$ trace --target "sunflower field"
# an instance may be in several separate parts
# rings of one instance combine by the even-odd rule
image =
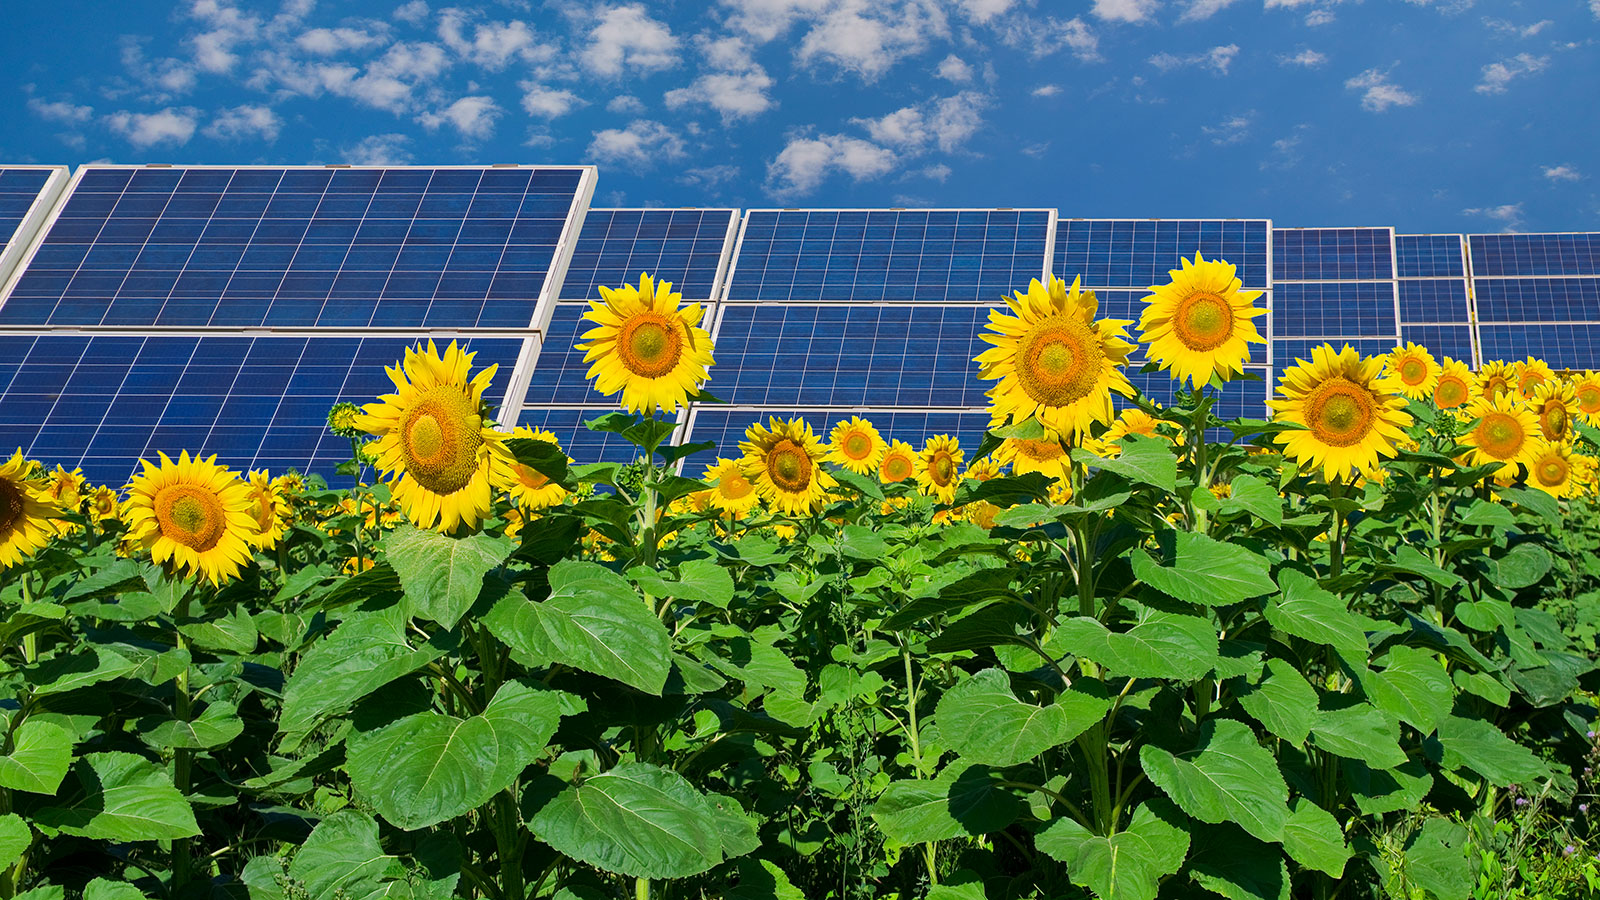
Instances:
[[[482,397],[492,375],[458,346],[416,346],[389,371],[395,392],[329,413],[329,427],[352,442],[342,490],[296,473],[234,472],[211,459],[161,456],[116,490],[16,453],[0,465],[0,900],[483,898],[821,900],[1585,897],[1600,891],[1594,781],[1600,624],[1599,375],[1555,372],[1538,359],[1470,368],[1411,344],[1376,359],[1324,345],[1282,375],[1272,421],[1218,419],[1216,399],[1238,386],[1262,310],[1225,262],[1195,256],[1149,292],[1139,323],[1098,318],[1095,294],[1056,278],[1032,283],[991,316],[977,375],[992,382],[990,429],[976,448],[941,434],[915,448],[854,417],[822,436],[801,419],[752,424],[738,448],[672,444],[673,412],[691,399],[712,403],[714,350],[698,309],[647,276],[594,302],[581,344],[592,380],[622,407],[587,424],[637,448],[632,464],[573,465],[549,433],[497,428]],[[1133,325],[1150,364],[1180,382],[1173,404],[1156,405],[1126,378]]]

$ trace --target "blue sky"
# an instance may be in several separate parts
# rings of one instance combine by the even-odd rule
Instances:
[[[704,2],[353,0],[26,1],[8,4],[0,163],[595,163],[601,170],[595,205],[874,206],[1049,206],[1082,217],[1271,217],[1281,226],[1393,225],[1405,232],[1600,231],[1600,0],[1065,0],[708,0]]]

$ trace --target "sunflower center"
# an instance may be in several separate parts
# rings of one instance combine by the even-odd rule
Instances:
[[[1466,401],[1468,393],[1466,384],[1456,377],[1442,378],[1435,390],[1435,402],[1442,408],[1452,408],[1460,405]]]
[[[1586,387],[1579,390],[1576,397],[1580,410],[1589,414],[1600,412],[1600,388]]]
[[[423,487],[437,494],[452,494],[466,486],[478,469],[478,458],[483,439],[479,431],[481,420],[473,403],[458,387],[440,385],[423,391],[401,419],[400,442],[407,473]]]
[[[929,467],[934,483],[942,487],[951,483],[954,473],[954,462],[951,454],[942,451],[936,454]]]
[[[1319,385],[1306,403],[1306,423],[1318,441],[1331,446],[1344,447],[1360,443],[1373,430],[1376,413],[1375,402],[1370,392],[1346,378],[1337,375]]]
[[[1544,376],[1538,373],[1529,373],[1522,378],[1519,384],[1519,389],[1524,395],[1528,395],[1532,393],[1534,389],[1545,382]]]
[[[885,458],[880,467],[880,474],[884,480],[891,483],[904,480],[911,475],[911,462],[902,455],[893,455]]]
[[[1399,373],[1403,382],[1409,386],[1421,385],[1426,379],[1427,367],[1421,360],[1414,358],[1407,358],[1401,364]]]
[[[226,513],[218,497],[213,491],[191,484],[174,484],[161,489],[154,498],[154,512],[162,535],[196,551],[203,552],[215,547],[226,530]]]
[[[871,447],[871,441],[867,434],[856,431],[850,433],[846,436],[842,447],[844,455],[853,460],[864,460],[870,455]]]
[[[796,493],[805,491],[810,484],[812,464],[809,456],[804,449],[790,440],[784,439],[774,446],[767,456],[767,470],[774,484],[785,492]]]
[[[1548,439],[1556,441],[1564,440],[1567,432],[1568,418],[1565,407],[1558,403],[1552,403],[1546,407],[1541,416],[1541,424],[1543,432]]]
[[[740,473],[731,472],[721,477],[718,482],[718,489],[724,498],[730,500],[739,500],[749,495],[754,487]]]
[[[682,354],[682,337],[669,319],[657,313],[638,313],[624,323],[617,343],[620,361],[631,372],[642,377],[657,378],[667,375],[676,367]]]
[[[1475,434],[1480,450],[1493,458],[1504,460],[1515,456],[1521,449],[1525,437],[1514,417],[1504,413],[1491,412],[1483,416]]]
[[[1096,335],[1080,320],[1065,316],[1056,316],[1041,325],[1023,339],[1015,371],[1023,390],[1037,404],[1060,407],[1067,406],[1091,394],[1099,380],[1104,358]]]
[[[1186,297],[1180,304],[1172,320],[1175,333],[1186,348],[1192,351],[1208,351],[1216,349],[1231,337],[1234,329],[1234,318],[1232,309],[1223,299],[1209,292],[1197,292]]]
[[[1025,440],[1019,439],[1014,442],[1017,452],[1031,460],[1039,461],[1056,459],[1065,455],[1059,442],[1047,440]]]
[[[1508,389],[1509,385],[1508,379],[1502,376],[1492,376],[1485,384],[1486,392],[1491,395],[1503,393]]]
[[[0,542],[10,535],[14,527],[22,520],[24,512],[24,499],[21,489],[9,479],[0,478]]]

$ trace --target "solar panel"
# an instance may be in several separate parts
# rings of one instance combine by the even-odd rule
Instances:
[[[1273,231],[1273,281],[1323,281],[1391,279],[1395,277],[1393,253],[1393,230],[1389,228],[1280,228]]]
[[[1266,405],[1269,370],[1265,367],[1247,366],[1246,373],[1259,377],[1260,381],[1232,381],[1219,392],[1208,388],[1206,393],[1217,398],[1212,412],[1224,420],[1239,418],[1267,419],[1271,417]],[[1164,406],[1171,406],[1179,385],[1168,372],[1162,371],[1147,373],[1132,371],[1127,373],[1130,381],[1146,396]],[[1113,394],[1113,403],[1119,409],[1132,404],[1125,399]]]
[[[737,222],[735,209],[590,209],[585,218],[563,286],[562,300],[600,300],[599,286],[616,287],[624,283],[637,283],[643,271],[656,279],[669,281],[686,300],[712,300],[718,295],[719,280]]]
[[[1437,235],[1395,235],[1396,271],[1400,278],[1464,277],[1466,272],[1462,236],[1457,234]]]
[[[699,475],[702,467],[714,461],[715,457],[737,458],[740,454],[739,446],[750,423],[759,422],[765,426],[773,416],[785,419],[799,417],[804,418],[825,443],[837,422],[856,416],[870,420],[886,440],[899,439],[920,450],[928,438],[941,434],[949,434],[956,437],[970,458],[980,443],[990,420],[987,412],[967,410],[942,410],[920,411],[873,409],[836,410],[781,408],[752,409],[703,406],[693,411],[689,420],[688,442],[714,441],[718,449],[692,457],[685,470],[686,474]]]
[[[1465,280],[1460,278],[1418,279],[1401,278],[1398,282],[1400,315],[1403,323],[1456,323],[1465,324],[1470,321],[1468,293]]]
[[[1280,283],[1274,291],[1273,337],[1341,336],[1346,337],[1393,335],[1397,332],[1394,281],[1373,281],[1369,282],[1334,282]]]
[[[1441,363],[1446,356],[1476,368],[1477,364],[1475,357],[1472,329],[1468,324],[1454,325],[1403,325],[1401,337],[1402,341],[1411,342],[1424,346]]]
[[[582,214],[593,186],[593,170],[582,168],[148,168],[84,166],[0,310],[0,325],[29,325],[338,328],[386,327],[529,328],[550,275],[571,243],[571,223]]]
[[[331,477],[334,466],[350,457],[350,443],[326,430],[326,413],[335,402],[367,403],[394,389],[383,368],[400,360],[410,340],[391,338],[195,336],[32,336],[0,336],[0,433],[27,455],[53,465],[82,466],[90,479],[118,486],[138,470],[137,459],[155,459],[157,451],[219,456],[219,461],[240,469],[265,467],[277,474],[291,467]],[[467,343],[475,351],[474,372],[492,363],[500,366],[486,395],[498,401],[503,395],[523,341],[482,339]]]
[[[1555,325],[1541,324],[1501,324],[1481,323],[1479,328],[1483,360],[1520,360],[1532,355],[1543,359],[1555,369],[1600,369],[1600,322]]]
[[[1045,269],[1051,210],[750,210],[746,214],[725,299],[730,301],[993,302],[1041,277]]]
[[[1568,322],[1600,320],[1600,278],[1563,277],[1559,278],[1475,278],[1477,311],[1480,322]]]
[[[549,404],[564,404],[615,405],[614,401],[595,392],[586,376],[590,365],[583,362],[585,352],[574,348],[581,340],[581,335],[594,327],[594,323],[582,319],[582,314],[590,308],[586,304],[561,303],[554,306],[550,320],[546,327],[539,355],[530,375],[530,383],[523,402],[530,405]],[[708,312],[700,325],[708,328],[711,324]]]
[[[63,170],[53,167],[0,167],[0,244],[8,244],[29,214],[33,210],[52,175]]]
[[[617,434],[590,430],[583,424],[619,409],[617,406],[576,408],[572,407],[524,407],[517,423],[535,430],[544,430],[553,433],[568,456],[580,463],[596,463],[600,462],[627,463],[635,460],[639,452],[637,448]]]
[[[1325,339],[1274,339],[1273,350],[1276,369],[1280,372],[1296,365],[1299,360],[1311,360],[1313,348],[1327,343],[1337,351],[1348,345],[1364,356],[1386,355],[1397,346],[1397,339],[1392,337],[1379,338]]]
[[[1142,289],[1168,281],[1170,270],[1180,268],[1183,257],[1191,259],[1198,250],[1207,259],[1223,258],[1235,266],[1245,289],[1269,289],[1269,219],[1166,220],[1061,219],[1057,220],[1052,271],[1069,283],[1079,275],[1085,287],[1102,288],[1122,287]]]
[[[1472,273],[1476,277],[1521,276],[1600,276],[1600,232],[1584,233],[1569,233],[1468,235]]]

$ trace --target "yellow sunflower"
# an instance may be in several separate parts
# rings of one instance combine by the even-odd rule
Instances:
[[[1445,357],[1432,392],[1432,398],[1436,407],[1441,410],[1456,409],[1469,403],[1479,395],[1478,385],[1467,365],[1460,361]]]
[[[599,287],[604,301],[592,301],[584,317],[598,325],[581,336],[587,343],[576,344],[574,349],[585,350],[584,362],[592,364],[585,377],[595,380],[595,390],[606,396],[622,391],[621,405],[634,412],[652,412],[659,407],[674,412],[708,377],[708,367],[714,364],[710,334],[698,326],[704,312],[699,303],[680,308],[681,294],[672,291],[672,282],[653,282],[648,274],[642,274],[638,288],[628,284],[620,288]]]
[[[376,467],[390,479],[393,496],[416,526],[450,532],[460,527],[475,528],[493,507],[491,485],[503,482],[512,459],[504,445],[506,435],[487,426],[483,394],[498,367],[492,365],[468,379],[474,353],[465,353],[453,340],[441,357],[431,339],[426,348],[407,348],[403,365],[385,368],[398,393],[380,396],[379,402],[366,404],[354,424],[377,438],[372,442]]]
[[[877,469],[879,480],[884,484],[896,483],[914,477],[916,464],[916,449],[901,440],[892,440],[887,448],[883,457],[880,461]]]
[[[216,457],[191,459],[185,450],[176,462],[161,452],[159,465],[141,459],[144,471],[130,480],[126,513],[130,538],[152,554],[154,561],[190,578],[203,578],[215,585],[238,576],[240,568],[249,563],[257,529],[249,487],[232,470],[215,463]]]
[[[1385,361],[1387,374],[1397,383],[1400,393],[1409,399],[1422,400],[1429,398],[1438,384],[1441,370],[1431,353],[1424,347],[1408,341],[1403,347],[1398,347],[1388,355]]]
[[[1499,394],[1513,391],[1517,376],[1516,364],[1509,364],[1499,360],[1487,361],[1477,374],[1479,390],[1482,395],[1489,397]]]
[[[547,477],[530,466],[522,464],[512,457],[505,471],[505,477],[499,486],[506,492],[519,508],[530,510],[544,509],[562,503],[568,492],[558,484],[551,483]],[[559,446],[559,440],[552,432],[518,426],[509,437],[543,441]]]
[[[89,499],[89,510],[90,518],[95,521],[113,520],[119,518],[121,502],[117,492],[106,486],[96,486],[90,494]]]
[[[981,482],[997,477],[1001,474],[1001,465],[991,456],[976,460],[968,465],[963,477],[977,480]]]
[[[1303,466],[1320,467],[1326,480],[1347,479],[1360,470],[1374,468],[1380,456],[1395,456],[1395,445],[1413,418],[1404,411],[1404,399],[1395,392],[1393,382],[1380,376],[1384,361],[1382,357],[1363,358],[1347,344],[1338,352],[1325,343],[1313,349],[1311,361],[1297,360],[1297,365],[1285,371],[1278,388],[1284,399],[1269,401],[1275,420],[1303,425],[1306,430],[1278,432],[1274,440],[1283,446],[1283,452]]]
[[[714,486],[709,493],[709,502],[717,509],[727,514],[731,519],[739,519],[756,507],[760,498],[755,486],[746,476],[739,460],[718,458],[714,464],[708,466],[702,480]]]
[[[1193,261],[1183,258],[1181,269],[1169,270],[1170,283],[1151,286],[1139,324],[1141,341],[1149,345],[1149,355],[1180,382],[1187,379],[1196,389],[1210,381],[1213,375],[1225,381],[1242,372],[1250,354],[1249,343],[1266,343],[1251,320],[1268,312],[1252,305],[1263,293],[1259,291],[1243,291],[1234,266],[1222,260],[1206,261],[1198,251]]]
[[[887,446],[875,426],[869,421],[856,416],[848,420],[840,421],[831,432],[829,452],[826,458],[857,474],[868,475],[875,471],[887,451]]]
[[[1574,463],[1572,448],[1569,443],[1539,440],[1533,442],[1526,458],[1529,485],[1559,498],[1575,496],[1581,488],[1577,480],[1577,468]]]
[[[268,550],[274,549],[286,533],[292,513],[279,485],[271,478],[266,469],[250,472],[247,483],[251,504],[250,511],[255,523],[256,533],[251,541],[252,545],[259,549]]]
[[[1543,384],[1558,380],[1550,366],[1542,360],[1529,356],[1526,361],[1518,364],[1516,387],[1520,396],[1524,398],[1531,398],[1538,387]]]
[[[1170,436],[1162,435],[1158,428],[1161,421],[1153,417],[1136,407],[1129,407],[1122,410],[1101,439],[1105,453],[1097,453],[1105,458],[1114,458],[1121,453],[1120,439],[1132,434],[1148,437],[1165,437],[1171,442]]]
[[[923,494],[937,498],[942,503],[952,503],[960,479],[959,475],[964,456],[957,439],[947,435],[939,435],[929,438],[924,447],[917,455],[915,476],[919,489]]]
[[[1478,423],[1461,438],[1462,443],[1471,448],[1468,457],[1469,465],[1502,464],[1496,474],[1515,476],[1518,464],[1524,462],[1539,434],[1538,421],[1532,410],[1517,402],[1513,395],[1503,394],[1481,396],[1466,408],[1465,415],[1468,420],[1477,419]]]
[[[1534,386],[1532,395],[1526,399],[1526,404],[1533,412],[1539,423],[1541,435],[1544,440],[1556,443],[1570,441],[1575,433],[1571,422],[1580,412],[1573,386],[1561,380],[1553,378]]]
[[[1001,465],[1010,464],[1014,475],[1020,476],[1032,472],[1040,472],[1062,483],[1069,481],[1071,459],[1065,442],[1059,435],[1047,432],[1044,438],[1037,440],[1024,440],[1008,437],[994,453],[996,459]]]
[[[12,567],[29,558],[48,543],[55,531],[53,522],[62,511],[45,493],[46,486],[43,480],[33,475],[33,462],[24,459],[19,448],[9,460],[0,465],[0,569]]]
[[[747,481],[755,485],[758,495],[786,514],[799,515],[814,512],[825,501],[827,492],[836,486],[836,480],[819,466],[826,452],[809,424],[800,419],[783,420],[771,416],[769,427],[764,427],[758,422],[750,424],[740,448],[742,452],[741,467]]]
[[[1578,410],[1591,425],[1600,422],[1600,373],[1587,371],[1571,379],[1575,400]]]
[[[63,509],[69,511],[78,511],[87,481],[80,467],[69,471],[58,464],[48,477],[45,490],[47,498]]]
[[[1087,432],[1093,422],[1109,422],[1115,414],[1109,397],[1112,390],[1129,397],[1136,391],[1120,369],[1133,346],[1126,338],[1126,320],[1093,320],[1099,304],[1092,291],[1081,292],[1078,278],[1069,291],[1062,280],[1051,276],[1048,288],[1035,279],[1026,293],[1018,292],[1007,302],[1015,317],[991,310],[988,325],[995,333],[984,333],[981,338],[995,346],[978,354],[979,378],[999,380],[988,392],[993,426],[1035,418],[1049,429],[1069,436]]]

